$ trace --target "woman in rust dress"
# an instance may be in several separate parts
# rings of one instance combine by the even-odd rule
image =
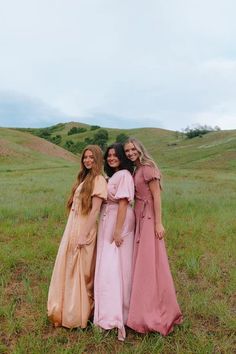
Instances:
[[[164,228],[162,224],[161,211],[161,186],[160,182],[161,178],[160,172],[152,158],[148,154],[143,145],[137,139],[129,139],[124,146],[126,156],[135,164],[136,168],[134,176],[135,192],[135,205],[136,227],[134,246],[133,269],[133,278],[130,305],[127,325],[136,331],[142,333],[153,331],[159,332],[163,335],[167,335],[172,330],[174,325],[182,322],[182,315],[179,306],[177,302],[175,290],[169,265],[164,240]]]

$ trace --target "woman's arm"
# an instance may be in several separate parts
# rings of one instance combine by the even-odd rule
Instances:
[[[162,224],[162,220],[161,201],[161,192],[160,185],[159,181],[155,179],[149,182],[149,187],[152,194],[153,201],[154,205],[154,213],[155,219],[154,224],[155,236],[160,239],[162,239],[164,236],[165,231],[163,226]]]
[[[117,214],[115,230],[113,235],[113,239],[112,243],[114,241],[117,247],[121,246],[121,245],[123,242],[123,240],[121,236],[122,228],[124,224],[125,221],[128,204],[128,200],[125,198],[121,199],[119,199],[118,211]]]
[[[96,196],[93,196],[92,199],[92,208],[89,214],[87,221],[83,227],[82,228],[79,235],[77,248],[79,248],[86,244],[86,241],[87,237],[94,226],[95,224],[100,211],[103,199]]]

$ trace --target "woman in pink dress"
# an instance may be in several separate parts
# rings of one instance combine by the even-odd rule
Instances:
[[[56,259],[49,289],[48,300],[48,315],[55,327],[62,326],[69,328],[73,328],[78,327],[85,328],[89,319],[92,315],[94,304],[93,288],[94,280],[96,249],[96,237],[97,231],[96,222],[102,202],[107,196],[107,184],[105,179],[102,175],[103,157],[101,149],[95,145],[89,145],[82,154],[81,159],[81,168],[67,205],[70,211],[66,227],[60,245]]]
[[[165,232],[162,222],[161,213],[161,177],[160,172],[152,158],[147,153],[143,145],[137,139],[129,139],[124,146],[125,154],[136,166],[134,177],[135,191],[135,206],[136,226],[134,246],[132,288],[127,325],[136,331],[142,333],[153,331],[159,332],[163,335],[168,335],[172,330],[174,325],[182,322],[182,315],[179,306],[177,302],[175,290],[170,270],[163,237]]]
[[[118,328],[118,340],[125,340],[125,325],[127,321],[131,289],[131,282],[132,260],[135,221],[133,210],[131,206],[134,196],[134,185],[131,173],[133,169],[132,165],[125,155],[122,144],[117,143],[109,146],[104,156],[105,162],[104,168],[109,178],[108,183],[108,198],[107,203],[103,205],[99,225],[97,249],[97,256],[95,276],[95,301],[94,324],[106,330],[114,328]]]

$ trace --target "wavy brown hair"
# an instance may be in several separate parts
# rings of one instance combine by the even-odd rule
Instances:
[[[90,211],[92,207],[92,193],[94,186],[95,178],[102,174],[103,162],[103,154],[101,148],[97,145],[88,145],[83,151],[81,157],[81,168],[77,176],[77,179],[75,183],[72,188],[71,194],[67,203],[67,207],[70,211],[73,201],[74,194],[79,185],[84,182],[80,192],[81,209],[80,211],[82,215],[87,215]],[[94,163],[91,169],[86,168],[83,161],[85,153],[87,150],[91,151],[93,155],[94,159]]]

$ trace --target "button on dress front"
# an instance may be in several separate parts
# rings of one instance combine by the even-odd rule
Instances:
[[[83,181],[78,187],[74,195],[72,207],[70,212],[65,230],[60,244],[53,271],[48,296],[48,314],[49,318],[55,325],[70,328],[80,327],[85,329],[88,320],[91,316],[94,305],[94,296],[93,292],[94,284],[94,277],[96,253],[95,254],[97,227],[95,224],[87,238],[86,245],[79,249],[76,248],[78,242],[78,238],[81,227],[87,222],[88,216],[81,215],[80,208],[80,193]],[[104,177],[99,174],[95,179],[92,195],[106,200],[107,195],[107,184]]]
[[[128,311],[130,298],[131,286],[132,257],[133,251],[134,229],[135,223],[134,212],[130,204],[133,200],[134,196],[134,185],[132,175],[126,170],[120,170],[111,177],[108,182],[108,197],[107,204],[103,204],[99,225],[97,244],[97,257],[95,277],[95,300],[94,323],[104,329],[118,328],[122,341],[125,337],[125,325],[127,321]],[[126,216],[121,235],[124,241],[118,248],[113,240],[113,235],[115,228],[118,209],[118,203],[121,198],[125,198],[129,201]]]
[[[134,247],[133,268],[133,276],[131,298],[127,325],[136,331],[142,333],[153,331],[157,331],[166,336],[172,330],[174,325],[182,322],[182,315],[179,306],[177,302],[175,290],[169,266],[164,239],[160,240],[155,237],[154,224],[154,207],[152,195],[148,183],[153,180],[160,180],[160,172],[156,168],[146,165],[141,165],[136,171],[134,178],[135,190],[135,207],[136,227]]]

